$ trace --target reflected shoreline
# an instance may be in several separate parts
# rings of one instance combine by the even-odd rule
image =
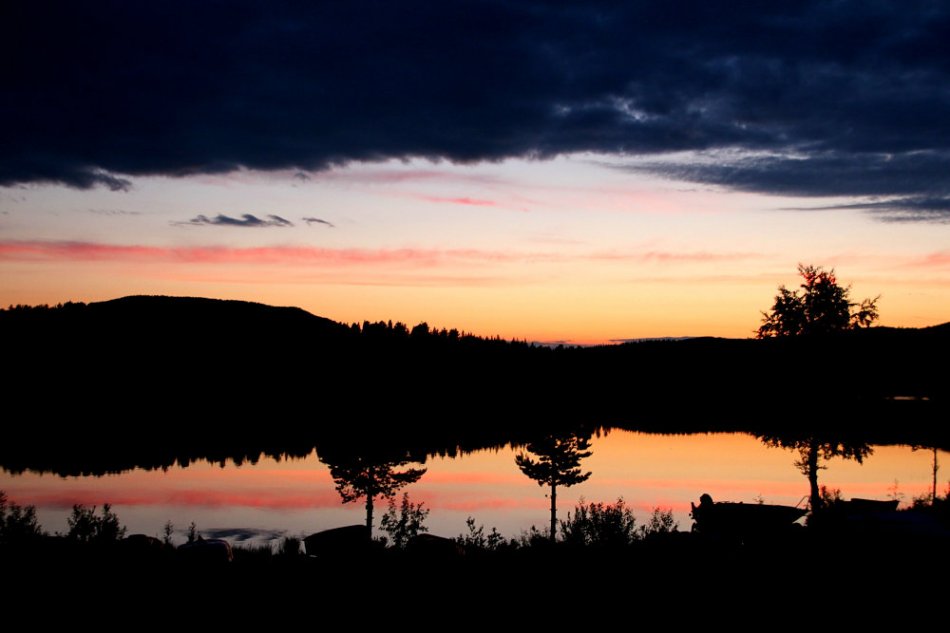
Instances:
[[[15,475],[27,472],[55,474],[61,476],[98,476],[127,472],[134,469],[161,470],[203,462],[221,465],[255,464],[261,459],[303,459],[315,451],[320,455],[333,455],[339,458],[369,454],[388,455],[421,463],[433,457],[455,457],[477,451],[526,446],[539,432],[531,424],[519,431],[515,425],[501,430],[459,429],[455,432],[430,434],[427,427],[417,431],[404,426],[398,433],[389,428],[370,435],[360,428],[350,434],[338,430],[326,433],[311,432],[299,437],[283,432],[284,439],[240,440],[196,432],[180,437],[124,436],[118,444],[116,434],[108,429],[87,428],[77,433],[41,433],[31,437],[25,433],[5,438],[0,445],[0,471]],[[793,441],[804,436],[825,435],[851,443],[878,446],[901,445],[927,449],[950,450],[949,430],[934,419],[941,409],[928,403],[892,401],[869,406],[864,413],[851,409],[850,415],[865,425],[820,425],[818,431],[809,430],[809,426],[778,424],[713,424],[706,420],[707,424],[619,423],[576,427],[563,423],[550,428],[584,428],[599,435],[615,430],[658,435],[699,435],[713,433],[743,433]],[[886,417],[890,420],[900,420],[900,424],[874,423]]]
[[[342,504],[327,466],[312,452],[304,458],[243,460],[241,467],[226,459],[223,463],[192,459],[187,467],[135,471],[104,477],[66,477],[30,473],[0,476],[13,501],[40,506],[42,522],[52,530],[64,531],[63,519],[72,503],[95,505],[110,502],[134,530],[155,535],[166,520],[173,520],[179,531],[195,519],[202,530],[246,529],[251,542],[269,539],[268,534],[296,534],[365,520],[361,504]],[[689,529],[688,505],[709,491],[716,500],[773,503],[793,505],[807,502],[808,481],[796,467],[796,450],[770,447],[749,434],[644,434],[616,430],[595,436],[590,480],[574,488],[566,488],[557,513],[560,520],[574,510],[579,498],[608,502],[623,496],[634,510],[638,521],[646,521],[654,507],[673,509],[681,529]],[[435,534],[454,536],[464,531],[466,517],[472,516],[487,527],[499,527],[505,536],[513,536],[532,525],[544,525],[550,503],[543,490],[519,471],[514,459],[521,450],[511,447],[454,453],[455,457],[422,455],[428,474],[408,489],[413,499],[434,511],[430,519]],[[831,468],[821,471],[821,484],[840,489],[846,498],[903,496],[905,505],[929,490],[930,452],[878,446],[864,464],[835,458],[825,464]],[[946,453],[940,453],[941,461],[950,459]]]

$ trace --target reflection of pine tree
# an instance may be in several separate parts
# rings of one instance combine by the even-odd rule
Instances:
[[[852,459],[860,463],[873,452],[872,447],[865,442],[831,438],[826,436],[813,435],[793,437],[774,435],[763,435],[759,438],[768,445],[799,451],[799,459],[795,461],[795,466],[808,478],[810,490],[810,506],[813,512],[823,507],[824,503],[818,481],[818,471],[828,468],[821,463],[835,457],[841,457],[845,459]]]
[[[369,533],[372,534],[374,498],[378,496],[392,498],[398,489],[415,482],[426,472],[425,468],[420,469],[412,468],[400,471],[395,470],[407,464],[409,460],[386,460],[370,459],[360,456],[353,456],[334,463],[329,463],[330,471],[343,502],[347,503],[365,497],[366,523]]]
[[[537,461],[523,453],[516,457],[516,463],[523,473],[537,482],[539,486],[550,486],[551,511],[550,524],[550,539],[555,540],[557,523],[556,512],[556,498],[558,485],[568,487],[585,481],[591,476],[591,472],[582,473],[579,461],[590,456],[590,436],[567,433],[549,435],[527,445],[527,451],[537,456]]]

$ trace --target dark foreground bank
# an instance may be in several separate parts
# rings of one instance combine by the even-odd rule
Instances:
[[[397,629],[465,623],[534,625],[545,624],[605,626],[621,617],[626,623],[664,621],[672,627],[734,622],[733,628],[756,628],[746,618],[773,617],[801,623],[818,617],[822,628],[878,622],[880,618],[899,618],[907,625],[929,609],[930,600],[944,591],[948,559],[947,540],[815,537],[804,533],[779,543],[749,545],[709,543],[687,533],[621,549],[548,546],[486,555],[438,557],[386,551],[357,557],[319,559],[301,556],[236,557],[232,564],[191,564],[174,556],[146,558],[109,551],[6,550],[1,557],[8,606],[39,598],[51,608],[35,617],[112,620],[119,609],[133,608],[132,620],[179,620],[181,625],[237,623],[249,618],[266,618],[271,623],[341,617],[355,624],[384,624]],[[331,619],[317,628],[334,627]]]

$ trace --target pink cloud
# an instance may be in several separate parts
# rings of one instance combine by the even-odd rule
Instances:
[[[640,253],[634,252],[623,252],[610,251],[590,254],[587,258],[594,260],[607,260],[653,262],[667,263],[672,262],[712,262],[735,261],[760,257],[757,253],[713,253],[702,251],[692,252],[649,251]]]
[[[170,280],[188,282],[241,284],[248,285],[272,283],[291,284],[314,284],[377,287],[404,287],[408,286],[423,287],[462,287],[466,286],[477,287],[515,283],[522,283],[529,278],[524,275],[515,278],[500,276],[474,275],[435,275],[410,272],[397,273],[389,271],[373,271],[371,276],[363,275],[356,276],[341,274],[336,271],[312,271],[289,273],[274,271],[255,271],[219,269],[209,272],[205,269],[201,272],[190,270],[181,270],[161,271],[161,277]]]
[[[950,251],[940,251],[926,255],[915,262],[915,266],[930,268],[941,268],[950,266]]]
[[[366,249],[346,248],[340,249],[284,246],[235,248],[218,246],[172,247],[109,244],[84,242],[26,241],[0,242],[0,260],[15,261],[128,261],[174,263],[225,264],[299,264],[344,265],[374,265],[392,263],[405,263],[427,267],[446,259],[465,259],[496,258],[503,255],[470,250],[405,249]]]
[[[450,197],[428,196],[420,196],[420,198],[429,202],[470,206],[498,206],[497,202],[490,200],[465,197]]]
[[[711,263],[756,258],[757,254],[740,252],[728,253],[657,251],[625,251],[564,253],[541,251],[501,251],[474,249],[405,248],[387,249],[329,248],[302,246],[229,247],[212,245],[179,247],[132,245],[68,241],[0,241],[0,261],[133,262],[138,263],[232,265],[309,266],[349,268],[367,266],[379,269],[380,265],[400,265],[416,268],[428,268],[441,265],[472,265],[510,263],[570,263],[579,261],[632,262],[707,262]]]

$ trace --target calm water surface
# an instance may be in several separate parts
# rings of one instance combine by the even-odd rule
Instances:
[[[264,457],[255,464],[221,466],[204,463],[155,471],[137,470],[101,477],[62,477],[54,475],[0,473],[0,486],[15,503],[36,505],[41,524],[47,531],[66,531],[66,517],[73,503],[97,505],[109,502],[129,531],[159,536],[166,521],[174,523],[179,540],[192,520],[204,534],[228,528],[231,541],[263,541],[283,535],[301,535],[327,528],[362,522],[365,516],[362,501],[342,505],[327,468],[314,453],[305,459],[278,461]],[[582,464],[593,473],[588,482],[558,492],[559,516],[563,518],[582,496],[586,501],[612,501],[622,496],[641,523],[654,507],[672,509],[682,531],[690,529],[689,504],[707,491],[716,499],[798,505],[808,493],[807,481],[794,465],[797,454],[788,450],[768,447],[746,434],[653,435],[613,430],[592,440],[593,455]],[[465,521],[470,515],[487,528],[495,525],[504,535],[515,536],[532,525],[545,526],[548,516],[547,490],[521,474],[513,458],[521,451],[510,448],[475,452],[456,458],[432,458],[425,463],[428,471],[421,480],[405,489],[413,501],[422,502],[431,510],[427,523],[434,535],[455,536],[466,530]],[[884,499],[898,495],[907,503],[932,489],[932,451],[914,451],[908,447],[876,447],[863,464],[835,458],[819,476],[822,484],[841,489],[843,496]],[[949,470],[939,472],[938,491],[945,493]],[[950,464],[946,451],[937,453],[940,464]],[[385,503],[377,502],[377,524]]]

